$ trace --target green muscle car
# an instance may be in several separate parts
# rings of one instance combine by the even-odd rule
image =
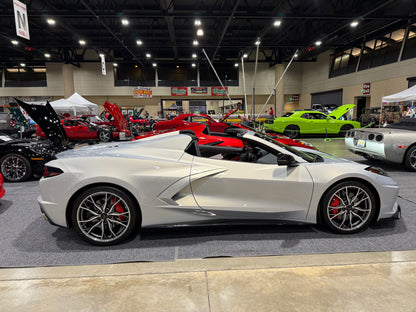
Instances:
[[[318,134],[339,135],[344,136],[347,131],[353,128],[361,128],[360,122],[348,120],[343,120],[342,117],[356,105],[352,104],[347,104],[339,107],[331,113],[327,115],[321,112],[313,110],[294,111],[287,113],[283,116],[275,119],[272,124],[265,124],[266,129],[283,134],[291,138],[295,138],[300,135],[305,134]]]

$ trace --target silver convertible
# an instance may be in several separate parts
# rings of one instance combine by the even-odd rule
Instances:
[[[400,119],[397,123],[389,125],[383,128],[355,129],[347,132],[345,139],[345,144],[350,151],[369,159],[383,160],[395,163],[401,164],[410,171],[416,171],[416,119],[412,118]]]
[[[121,242],[141,228],[148,227],[241,221],[260,221],[287,220],[306,223],[322,223],[337,233],[354,233],[365,229],[372,221],[400,216],[400,208],[397,203],[398,185],[380,169],[359,164],[307,149],[300,151],[281,144],[265,136],[248,131],[240,135],[244,148],[204,145],[200,146],[191,131],[180,132],[164,134],[132,142],[108,143],[66,151],[57,155],[57,159],[47,163],[44,176],[40,181],[40,195],[38,199],[44,217],[55,225],[74,228],[83,239],[90,243],[98,245],[109,245]]]

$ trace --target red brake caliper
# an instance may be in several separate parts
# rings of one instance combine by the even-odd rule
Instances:
[[[340,202],[340,201],[337,197],[333,197],[330,204],[331,207],[335,207],[339,206]],[[338,209],[334,209],[331,211],[335,214],[337,214],[339,210]]]
[[[118,213],[123,213],[124,211],[124,210],[121,204],[120,203],[120,202],[116,204],[115,209]],[[120,216],[118,217],[120,221],[123,221],[125,218],[125,216]],[[111,199],[113,205],[115,203],[115,199],[113,198]]]

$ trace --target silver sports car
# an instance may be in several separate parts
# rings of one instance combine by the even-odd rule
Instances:
[[[404,165],[409,171],[416,171],[416,119],[412,118],[400,119],[399,122],[387,126],[383,128],[359,129],[352,130],[347,133],[345,139],[345,144],[350,151],[369,159],[384,160]]]
[[[55,225],[74,228],[83,239],[95,245],[109,245],[121,242],[141,228],[172,225],[183,225],[229,221],[287,220],[308,223],[322,223],[337,233],[353,233],[365,229],[372,221],[400,216],[400,208],[396,201],[399,189],[396,183],[380,169],[359,164],[308,149],[296,150],[259,134],[248,131],[240,136],[245,148],[236,148],[220,146],[198,146],[196,137],[189,131],[164,134],[131,142],[109,143],[79,148],[58,154],[57,159],[47,163],[44,176],[40,181],[40,195],[38,199],[45,218]]]

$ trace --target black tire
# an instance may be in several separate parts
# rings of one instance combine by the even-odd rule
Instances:
[[[285,128],[284,133],[284,135],[288,137],[293,139],[298,137],[300,132],[300,130],[298,126],[296,125],[289,125]]]
[[[15,153],[11,153],[3,156],[0,160],[0,169],[1,173],[6,181],[13,182],[22,182],[28,180],[32,175],[32,170],[31,165],[27,158],[19,154]]]
[[[321,203],[320,211],[322,219],[328,228],[335,232],[345,234],[358,232],[367,228],[374,216],[376,209],[376,202],[374,192],[364,184],[357,181],[345,181],[331,187],[325,194]]]
[[[406,169],[410,170],[411,171],[416,171],[416,146],[413,146],[406,152],[404,162]]]
[[[348,124],[344,125],[343,125],[340,130],[339,132],[339,136],[345,137],[346,133],[350,130],[354,128],[352,125]]]
[[[138,222],[138,208],[134,201],[125,192],[114,187],[106,186],[98,186],[86,190],[79,194],[72,205],[71,220],[76,231],[83,239],[89,243],[100,246],[107,246],[117,244],[127,239],[136,229]]]
[[[105,130],[99,130],[97,134],[98,138],[100,142],[107,142],[111,141],[112,134],[111,131]]]

